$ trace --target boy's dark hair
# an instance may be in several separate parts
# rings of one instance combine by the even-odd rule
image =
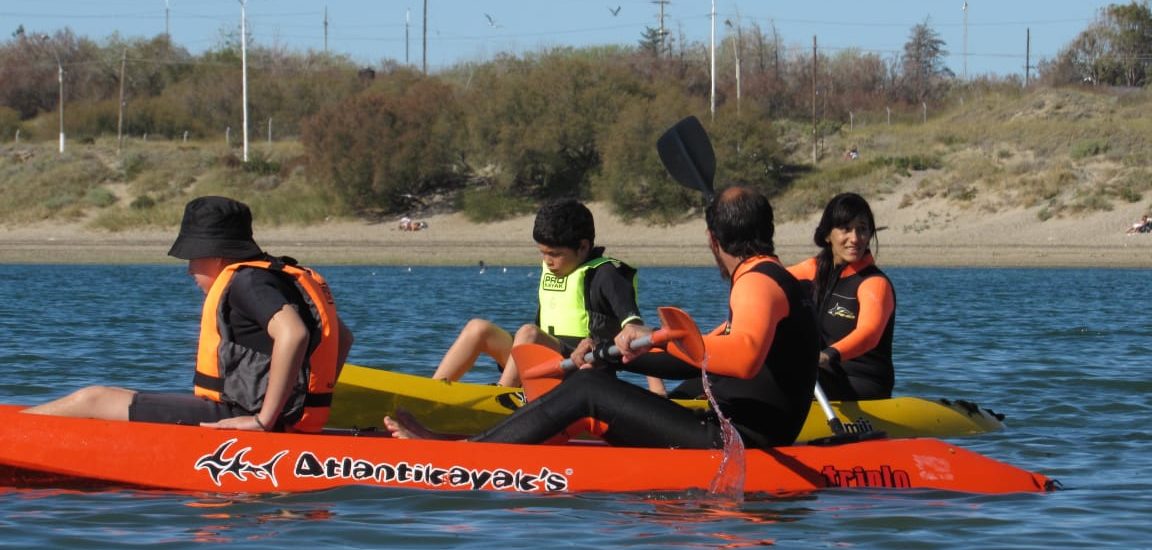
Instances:
[[[588,239],[590,247],[594,245],[595,239],[595,228],[592,214],[588,208],[578,201],[571,199],[566,199],[547,204],[538,211],[535,220],[533,231],[533,241],[546,246],[569,248],[575,250],[579,248],[581,240]]]
[[[774,219],[772,206],[766,196],[750,187],[734,186],[724,190],[708,205],[705,211],[706,225],[723,251],[735,257],[743,259],[759,255],[774,255]]]

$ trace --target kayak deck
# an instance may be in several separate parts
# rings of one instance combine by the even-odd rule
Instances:
[[[436,380],[427,377],[346,364],[338,381],[328,426],[338,428],[381,426],[382,416],[395,414],[397,408],[408,411],[434,431],[459,434],[475,434],[483,431],[523,405],[523,394],[516,388]],[[892,437],[950,437],[975,435],[1003,430],[1002,415],[963,400],[930,400],[914,397],[896,397],[888,399],[848,402],[831,402],[849,434],[881,431]],[[832,435],[822,411],[815,401],[798,440],[807,441]],[[700,400],[680,400],[684,406],[703,407],[707,404]]]

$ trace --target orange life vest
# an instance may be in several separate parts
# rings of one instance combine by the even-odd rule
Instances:
[[[270,357],[238,345],[233,341],[224,314],[227,293],[235,273],[240,269],[251,268],[277,271],[291,276],[319,326],[308,327],[310,331],[319,331],[321,341],[306,359],[294,390],[284,406],[280,417],[290,421],[298,417],[289,427],[294,431],[319,432],[327,421],[338,371],[339,337],[335,304],[328,286],[322,276],[309,269],[281,259],[242,262],[229,265],[217,277],[207,295],[203,308],[194,389],[196,395],[216,401],[231,403],[253,413],[260,411],[266,389]]]

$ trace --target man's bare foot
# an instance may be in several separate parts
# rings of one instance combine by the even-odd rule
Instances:
[[[384,426],[391,434],[392,438],[403,439],[420,439],[413,436],[412,432],[408,430],[405,426],[396,420],[389,416],[385,416],[382,421]]]
[[[391,432],[392,437],[399,439],[433,439],[437,440],[452,439],[458,439],[463,436],[451,436],[434,432],[424,427],[407,411],[400,409],[395,412],[395,417],[389,416],[384,416],[383,421],[385,428]]]

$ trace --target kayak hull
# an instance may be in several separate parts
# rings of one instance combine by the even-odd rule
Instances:
[[[397,409],[407,410],[433,431],[460,434],[476,434],[495,424],[524,404],[520,389],[468,383],[442,381],[420,376],[347,364],[338,381],[328,427],[345,428],[380,426],[382,417],[394,414]],[[969,436],[1003,430],[1002,415],[963,400],[931,400],[914,397],[896,397],[889,399],[831,403],[849,433],[880,431],[893,438]],[[808,441],[832,435],[823,412],[815,401],[798,441]],[[679,403],[692,407],[704,407],[705,403],[699,400],[686,400]]]
[[[312,435],[215,430],[198,427],[55,417],[19,413],[20,406],[0,405],[0,485],[82,487],[106,485],[194,492],[231,493],[305,492],[353,485],[433,490],[522,492],[526,493],[649,492],[708,490],[724,457],[720,450],[632,449],[587,442],[565,445],[523,445],[443,441],[398,440],[375,433]],[[833,446],[798,446],[745,452],[744,493],[798,493],[830,488],[932,489],[973,493],[1042,492],[1054,486],[1046,476],[1005,464],[934,438],[866,441]]]

